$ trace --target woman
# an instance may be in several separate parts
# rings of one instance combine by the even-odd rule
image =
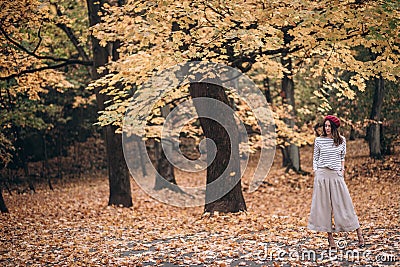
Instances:
[[[328,237],[329,247],[335,250],[336,246],[332,232],[346,232],[356,230],[360,247],[364,247],[364,240],[357,216],[356,215],[349,192],[344,180],[344,168],[346,149],[346,139],[337,132],[340,125],[340,121],[336,116],[329,115],[325,117],[323,128],[323,134],[315,139],[313,161],[313,168],[315,176],[310,216],[308,226],[309,230],[328,232]],[[332,226],[332,213],[334,218],[334,229]]]

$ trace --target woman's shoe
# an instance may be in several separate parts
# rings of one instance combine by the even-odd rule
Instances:
[[[359,247],[360,248],[364,248],[365,246],[365,242],[363,237],[361,235],[361,240],[359,236],[358,248]]]

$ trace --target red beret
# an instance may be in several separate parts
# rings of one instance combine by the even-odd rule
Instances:
[[[327,115],[325,118],[325,120],[329,120],[336,125],[337,129],[340,125],[340,121],[339,118],[338,118],[335,116],[331,115]]]

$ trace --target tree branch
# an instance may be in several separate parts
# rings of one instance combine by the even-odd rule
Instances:
[[[3,29],[0,24],[0,31],[9,42],[29,55],[41,60],[51,60],[57,62],[62,62],[69,63],[71,60],[67,58],[58,58],[50,56],[41,56],[29,50],[16,41],[11,38],[4,29]],[[80,64],[75,62],[71,64]]]
[[[40,33],[42,28],[39,28],[38,34],[39,38],[39,42],[33,51],[28,50],[28,49],[16,41],[12,39],[4,29],[0,26],[0,31],[6,39],[12,44],[29,55],[41,60],[51,60],[57,62],[61,62],[63,63],[53,65],[49,65],[37,68],[29,69],[25,70],[2,77],[0,77],[0,81],[7,80],[14,78],[19,77],[25,74],[33,73],[38,72],[45,70],[52,69],[56,69],[70,65],[75,65],[92,66],[93,62],[86,56],[86,58],[81,55],[85,60],[72,59],[66,58],[58,58],[50,56],[40,56],[35,53],[40,45],[42,39]]]
[[[88,61],[90,60],[89,57],[84,50],[84,48],[80,45],[78,40],[74,34],[71,28],[69,27],[64,23],[57,23],[56,26],[63,30],[74,46],[77,50],[79,54],[83,59],[83,60]],[[56,8],[58,17],[63,15],[57,4],[54,4]]]
[[[39,40],[35,48],[32,52],[33,53],[35,53],[39,47],[42,41],[41,32],[42,24],[39,28],[38,32],[38,36]]]
[[[24,70],[18,73],[15,73],[8,76],[0,77],[0,81],[7,80],[14,78],[19,77],[25,74],[33,73],[38,72],[45,70],[51,69],[55,69],[63,67],[70,65],[74,65],[79,64],[77,65],[92,66],[94,62],[90,61],[74,60],[73,60],[69,60],[59,64],[53,65],[44,66],[39,68],[31,69]]]

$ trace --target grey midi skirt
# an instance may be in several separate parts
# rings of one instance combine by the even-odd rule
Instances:
[[[308,225],[308,229],[317,231],[328,232],[345,232],[354,230],[360,227],[347,186],[342,175],[336,171],[326,168],[318,168],[315,174],[312,201]],[[334,219],[334,228],[332,224],[332,214]]]

